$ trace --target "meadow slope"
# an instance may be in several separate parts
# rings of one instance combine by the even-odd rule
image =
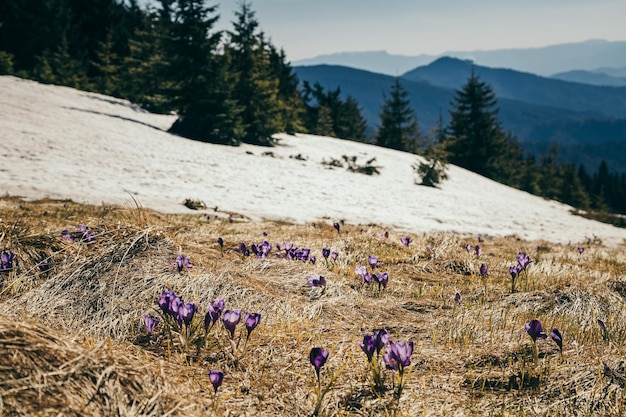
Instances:
[[[215,146],[186,140],[164,132],[174,118],[148,114],[120,99],[0,76],[0,163],[0,226],[0,416],[314,416],[348,416],[614,416],[626,414],[626,249],[623,230],[571,215],[567,206],[533,197],[452,166],[449,179],[439,190],[414,185],[411,166],[416,156],[331,138],[280,135],[280,145],[273,148]],[[360,343],[385,328],[393,342],[414,344],[400,393],[398,371],[388,370],[375,352],[371,355],[382,375],[376,384]],[[231,335],[221,320],[205,329],[205,315],[216,300],[224,300],[226,310],[261,314],[260,324],[248,333],[243,317]],[[357,156],[360,162],[375,157],[382,174],[372,177],[320,164],[343,155]],[[308,356],[314,346],[330,350],[317,377]],[[547,336],[533,341],[524,326],[539,319]],[[267,256],[246,256],[240,244],[272,247]],[[203,200],[209,208],[193,212],[180,203],[187,198]],[[522,252],[531,262],[512,279],[510,272]],[[386,282],[385,287],[356,274],[359,265]],[[223,370],[223,384],[215,391],[208,371]],[[291,245],[311,252],[295,260],[285,249]],[[160,324],[148,335],[146,315],[159,318]],[[176,267],[177,256],[188,257],[192,267]],[[561,330],[562,347],[549,336],[553,328]],[[322,275],[327,281],[323,288],[306,285]],[[182,309],[165,291],[173,291],[188,308]],[[323,398],[316,391],[333,382]],[[198,308],[191,318],[189,302]],[[326,248],[337,255],[325,259]],[[393,349],[389,341],[380,354]]]

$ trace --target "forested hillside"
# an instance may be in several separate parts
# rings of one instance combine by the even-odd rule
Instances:
[[[159,0],[146,9],[133,0],[32,0],[26,5],[22,0],[4,0],[0,5],[0,73],[102,93],[127,99],[150,111],[178,115],[169,132],[197,140],[230,145],[242,143],[269,146],[275,145],[275,132],[304,132],[366,142],[424,155],[444,164],[448,161],[473,170],[491,178],[536,194],[560,200],[579,208],[626,213],[626,177],[604,161],[592,167],[578,166],[560,156],[558,143],[543,155],[533,156],[517,137],[525,132],[508,129],[501,119],[507,114],[507,101],[502,99],[504,111],[500,114],[499,101],[491,85],[472,73],[465,86],[457,90],[422,83],[417,99],[407,92],[406,81],[383,76],[387,83],[371,84],[372,74],[351,81],[364,84],[350,95],[340,87],[312,79],[301,79],[291,66],[285,52],[275,47],[257,19],[249,1],[240,3],[229,31],[215,30],[219,18],[217,3],[200,0]],[[481,120],[487,123],[468,140],[468,132]],[[581,126],[589,131],[596,130],[595,124]],[[369,91],[368,101],[360,100],[364,91]],[[439,105],[419,106],[424,103],[433,103],[435,97]],[[467,94],[476,86],[478,95]],[[378,119],[374,127],[367,125],[373,119]],[[479,112],[466,111],[478,105]],[[550,135],[550,125],[544,129]]]

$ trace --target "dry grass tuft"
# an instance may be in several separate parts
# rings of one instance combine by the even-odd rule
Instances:
[[[55,201],[26,202],[13,198],[1,199],[0,246],[15,253],[18,261],[14,270],[0,275],[0,411],[8,415],[230,415],[277,416],[310,415],[315,405],[315,375],[307,357],[312,346],[326,347],[332,352],[321,373],[323,385],[336,373],[338,377],[323,402],[322,416],[500,415],[505,416],[573,416],[625,414],[626,342],[626,251],[588,239],[568,245],[521,241],[515,237],[487,237],[479,244],[476,237],[442,233],[409,235],[413,241],[408,247],[399,243],[403,233],[368,225],[342,225],[340,235],[329,222],[301,225],[270,222],[234,221],[201,214],[190,216],[169,216],[136,207],[94,207]],[[200,322],[211,301],[221,297],[229,308],[262,313],[261,325],[252,333],[246,351],[233,356],[225,330],[218,324],[201,348],[187,346],[161,326],[152,336],[145,333],[143,315],[158,313],[157,298],[166,288],[199,305]],[[365,356],[359,346],[364,334],[385,327],[395,341],[414,341],[411,372],[401,398],[393,396],[392,372],[384,371],[384,389],[374,391]],[[234,249],[239,245],[264,242],[310,248],[316,263],[276,258],[244,258]],[[367,264],[368,255],[377,255],[381,263],[377,270],[389,272],[389,285],[384,291],[363,284],[353,268]],[[563,333],[563,353],[551,339],[537,341],[537,359],[523,325],[533,318],[541,320],[547,333],[555,326]],[[526,251],[533,260],[526,277],[519,277],[512,294],[508,269],[519,251]],[[61,235],[63,229],[73,230],[83,224],[96,234],[93,242],[67,242]],[[207,380],[208,369],[224,369],[226,376],[216,398]],[[170,263],[181,253],[190,257],[193,267],[180,273]],[[329,283],[324,290],[306,286],[309,275],[324,275]],[[338,260],[326,262],[320,253],[325,246],[339,253]],[[465,250],[467,244],[483,247],[479,258]],[[488,277],[480,278],[480,264],[489,265]],[[38,268],[42,258],[50,263],[47,272]],[[215,240],[220,236],[225,242],[223,252]],[[454,303],[455,292],[461,293],[461,304]],[[596,320],[606,322],[606,334]],[[583,255],[575,249],[584,244]]]

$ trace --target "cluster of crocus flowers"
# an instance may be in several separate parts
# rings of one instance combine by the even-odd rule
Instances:
[[[241,331],[239,338],[235,338],[236,327],[242,320],[242,311],[238,309],[231,309],[223,312],[222,319],[222,324],[229,334],[232,351],[232,356],[235,360],[241,339]],[[244,355],[250,335],[254,329],[258,326],[261,320],[261,314],[256,312],[247,312],[243,318],[243,322],[246,329],[246,335],[242,352],[242,357]]]
[[[185,303],[183,298],[177,295],[173,291],[163,290],[163,291],[158,300],[159,307],[165,316],[171,318],[180,330],[184,324],[188,327],[191,323],[195,314],[198,310],[197,306],[191,302]]]
[[[479,245],[476,245],[474,248],[471,244],[467,244],[465,247],[467,253],[471,255],[473,251],[473,256],[477,258],[482,254],[483,250]]]
[[[326,278],[324,276],[318,275],[313,275],[308,277],[307,285],[310,287],[317,288],[323,288],[325,289],[327,282]]]
[[[386,329],[382,329],[371,334],[365,334],[362,342],[359,343],[361,350],[366,354],[372,378],[374,389],[380,391],[384,390],[384,384],[381,369],[380,354],[383,350],[389,341],[389,335]],[[373,356],[375,352],[377,356]]]
[[[0,272],[7,272],[12,270],[14,266],[14,263],[15,255],[12,251],[8,251],[4,248],[1,254],[0,252]]]
[[[527,276],[527,268],[532,262],[529,255],[524,252],[519,252],[516,258],[517,264],[510,267],[509,272],[511,276],[511,293],[515,293],[515,281],[518,276],[523,273]]]
[[[385,289],[387,285],[389,278],[388,272],[374,272],[374,269],[381,265],[381,263],[376,256],[370,255],[368,258],[368,263],[371,269],[371,274],[368,270],[366,266],[361,265],[355,266],[355,273],[361,278],[363,282],[367,285],[371,284],[372,280],[378,284],[378,290],[379,292]]]
[[[380,359],[382,351],[382,359],[386,369],[397,372],[397,388],[396,395],[400,397],[408,376],[407,372],[411,364],[411,358],[414,346],[413,342],[396,342],[391,339],[386,329],[382,329],[371,334],[366,334],[359,345],[367,357],[374,385],[374,389],[379,390],[384,390]],[[373,356],[376,352],[376,357]]]
[[[272,249],[272,245],[266,240],[259,244],[251,244],[250,247],[251,252],[257,257],[255,258],[264,258],[268,257]]]
[[[77,242],[75,241],[90,243],[95,240],[95,234],[90,230],[88,226],[84,225],[79,225],[76,231],[73,232],[68,229],[64,229],[61,233],[61,237],[68,242]]]
[[[176,266],[178,272],[181,273],[186,269],[191,269],[192,267],[191,263],[190,262],[190,257],[182,254],[179,254],[175,260],[176,261],[170,262],[170,265],[172,265]]]
[[[328,247],[324,247],[323,249],[322,247],[322,255],[325,261],[327,267],[330,267],[329,261],[329,257],[331,259],[333,263],[337,260],[339,254],[335,251],[330,251],[332,250]]]

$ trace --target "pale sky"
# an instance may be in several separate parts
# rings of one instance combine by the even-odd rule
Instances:
[[[262,29],[276,46],[285,49],[289,62],[324,54],[342,52],[385,50],[390,53],[406,55],[435,54],[451,51],[490,50],[496,49],[538,47],[560,43],[577,42],[591,39],[626,40],[626,0],[526,0],[520,1],[488,0],[252,0],[251,4]],[[218,2],[220,16],[219,29],[230,29],[234,11],[241,0],[222,0]]]

